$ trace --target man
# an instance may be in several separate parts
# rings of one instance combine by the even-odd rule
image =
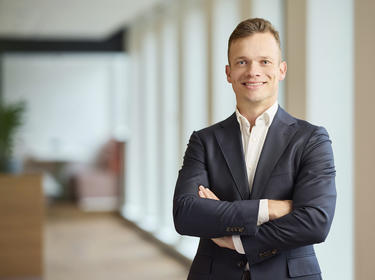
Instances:
[[[336,201],[335,172],[331,143],[326,130],[290,116],[277,103],[279,81],[285,78],[287,66],[281,59],[280,41],[278,33],[269,22],[263,19],[256,18],[242,21],[229,37],[228,56],[229,63],[226,67],[227,81],[231,83],[236,96],[237,111],[226,120],[192,134],[176,184],[173,213],[176,230],[181,234],[200,237],[200,242],[187,279],[197,280],[202,279],[253,279],[321,279],[320,268],[312,245],[324,241],[332,223]]]

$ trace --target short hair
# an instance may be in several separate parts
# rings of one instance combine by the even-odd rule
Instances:
[[[272,34],[276,41],[278,45],[280,50],[281,50],[279,33],[269,21],[262,18],[251,18],[243,21],[238,24],[232,33],[229,38],[228,45],[228,53],[227,51],[228,59],[229,62],[229,55],[230,47],[233,42],[238,39],[247,37],[257,33],[266,33],[268,32]]]

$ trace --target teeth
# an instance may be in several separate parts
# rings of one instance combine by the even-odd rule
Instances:
[[[247,86],[256,86],[261,85],[264,83],[260,82],[258,83],[246,83]]]

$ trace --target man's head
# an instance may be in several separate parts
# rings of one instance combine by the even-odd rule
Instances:
[[[230,49],[232,42],[233,42],[238,39],[247,37],[257,33],[271,33],[276,41],[278,45],[281,53],[280,39],[278,31],[274,28],[270,22],[264,19],[260,18],[251,18],[253,19],[248,19],[243,21],[239,23],[230,36],[228,43],[228,61],[230,65],[229,57]]]
[[[228,57],[229,65],[226,66],[226,73],[228,82],[232,84],[233,89],[236,95],[237,105],[239,108],[248,106],[262,108],[266,109],[273,104],[277,100],[278,90],[278,83],[285,78],[286,70],[286,62],[281,61],[280,39],[278,33],[271,24],[271,23],[263,19],[256,18],[246,20],[240,23],[233,32],[230,37],[228,45]]]

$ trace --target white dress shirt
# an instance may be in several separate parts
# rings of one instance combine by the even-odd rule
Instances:
[[[241,132],[244,155],[250,190],[251,193],[255,173],[261,152],[270,126],[278,109],[278,103],[276,102],[257,118],[253,127],[251,127],[249,121],[241,114],[236,107],[236,112],[237,120],[239,123]],[[262,199],[260,200],[257,224],[258,226],[269,221],[268,204],[268,199]],[[236,251],[241,254],[245,254],[245,252],[239,235],[232,236]]]

